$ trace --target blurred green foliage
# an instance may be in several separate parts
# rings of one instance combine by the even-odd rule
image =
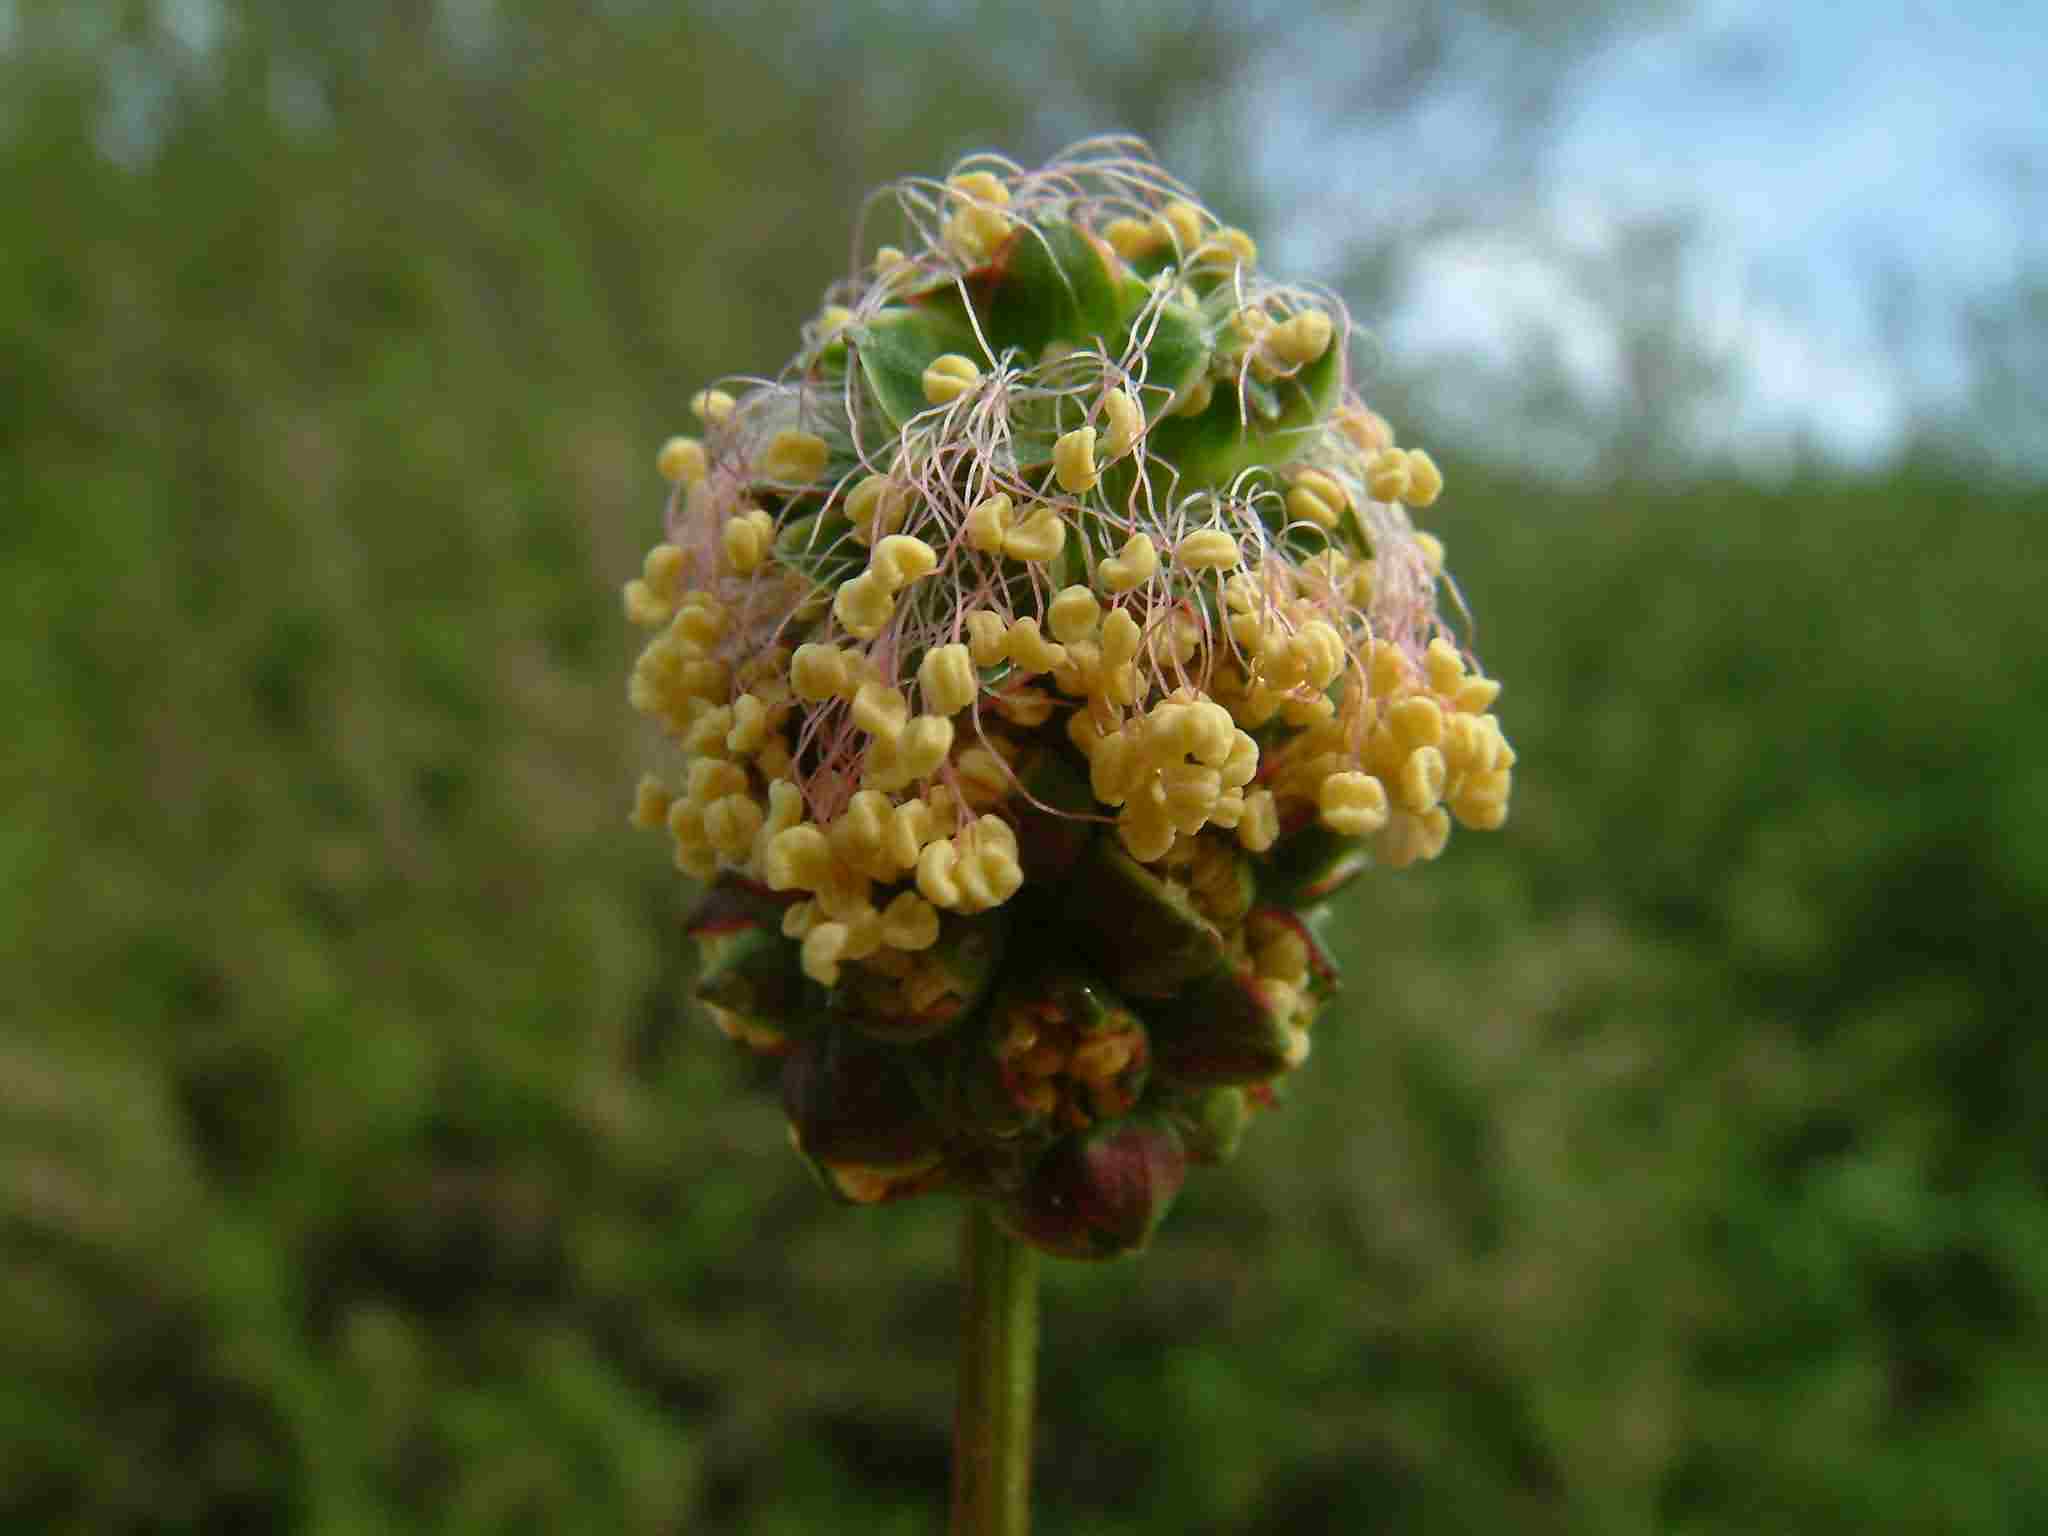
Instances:
[[[104,38],[8,57],[0,177],[16,216],[0,250],[0,513],[9,814],[0,827],[0,939],[18,986],[0,1053],[0,1525],[47,1531],[937,1531],[946,1469],[954,1295],[951,1211],[937,1203],[860,1215],[829,1207],[785,1150],[766,1075],[688,1014],[683,885],[623,818],[637,763],[615,589],[656,526],[652,451],[690,391],[725,369],[774,367],[836,261],[868,167],[930,168],[953,146],[914,112],[834,114],[836,85],[793,96],[760,36],[637,11],[632,28],[555,30],[537,5],[519,70],[446,70],[450,42],[404,8],[324,55],[286,48],[299,8],[261,9],[164,88],[148,152],[108,158]],[[2048,1174],[2038,952],[2048,910],[2047,494],[1978,492],[1943,465],[1878,477],[1558,488],[1466,462],[1440,517],[1523,761],[1515,820],[1424,872],[1368,878],[1349,895],[1350,1004],[1234,1168],[1198,1178],[1148,1257],[1049,1278],[1038,1501],[1047,1531],[2018,1531],[2048,1527]]]

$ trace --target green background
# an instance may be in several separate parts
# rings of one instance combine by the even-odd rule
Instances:
[[[133,7],[33,7],[0,76],[0,624],[6,722],[0,925],[13,996],[0,1018],[0,1525],[28,1532],[934,1532],[942,1528],[956,1297],[952,1207],[834,1208],[788,1153],[764,1069],[730,1049],[687,1005],[686,887],[624,814],[649,743],[626,708],[618,587],[658,528],[653,449],[714,376],[777,368],[831,277],[867,186],[986,144],[1049,148],[1022,84],[961,29],[930,36],[880,18],[791,62],[806,12],[519,5],[516,53],[478,51],[421,7],[248,6],[204,58],[170,48]],[[1916,450],[1885,471],[1796,466],[1765,482],[1710,468],[1554,482],[1518,466],[1513,442],[1441,444],[1452,488],[1430,523],[1445,537],[1520,756],[1515,816],[1501,835],[1461,834],[1439,866],[1364,878],[1345,896],[1347,991],[1302,1073],[1229,1170],[1199,1172],[1149,1255],[1047,1274],[1037,1506],[1049,1532],[1998,1532],[2048,1529],[2048,1172],[2038,950],[2048,915],[2048,641],[2041,608],[2048,494],[2026,480],[1981,485],[1963,451]],[[1109,69],[1093,126],[1168,122]],[[108,136],[118,107],[149,109],[142,141]]]

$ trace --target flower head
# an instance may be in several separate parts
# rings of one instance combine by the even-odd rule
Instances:
[[[798,1141],[840,1195],[863,1201],[951,1186],[1002,1201],[1025,1234],[1046,1231],[1050,1185],[1108,1166],[1178,1169],[1182,1154],[1234,1144],[1246,1101],[1214,1096],[1298,1067],[1335,973],[1298,912],[1372,861],[1397,868],[1441,853],[1453,822],[1493,829],[1505,819],[1514,755],[1490,710],[1498,691],[1438,614],[1443,547],[1409,520],[1443,488],[1433,460],[1403,447],[1347,385],[1348,316],[1334,295],[1264,277],[1251,238],[1218,222],[1128,140],[1093,142],[1034,172],[989,156],[893,190],[906,234],[833,292],[783,375],[705,390],[694,403],[702,432],[664,445],[668,533],[624,592],[627,616],[653,633],[634,667],[629,696],[676,744],[674,768],[641,784],[634,820],[666,828],[683,871],[716,884],[720,950],[701,990],[730,1034],[792,1054]],[[834,1106],[916,1103],[916,1135],[836,1135]],[[1151,1216],[1091,1226],[1090,1253],[1141,1243]],[[1170,1199],[1179,1174],[1143,1183]],[[1143,1148],[1136,1165],[1102,1149]]]

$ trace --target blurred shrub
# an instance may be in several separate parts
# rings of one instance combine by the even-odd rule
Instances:
[[[845,178],[799,168],[831,124],[777,117],[776,63],[719,33],[548,33],[539,19],[521,71],[440,79],[405,28],[369,29],[320,97],[333,122],[293,127],[288,61],[253,23],[177,95],[154,152],[108,171],[98,84],[51,62],[8,108],[0,174],[28,218],[0,246],[0,543],[10,723],[0,931],[20,994],[0,1057],[0,1517],[12,1528],[64,1530],[936,1530],[947,1448],[953,1257],[945,1211],[834,1211],[784,1152],[756,1072],[684,1012],[679,883],[623,824],[631,762],[615,589],[655,517],[651,448],[712,369],[773,356],[829,270],[805,232],[846,222]],[[1140,1264],[1052,1277],[1040,1485],[1048,1530],[2020,1530],[2048,1521],[2040,1312],[2048,1278],[2037,936],[2048,917],[2043,493],[1972,494],[1941,474],[1565,491],[1457,465],[1443,518],[1525,766],[1515,822],[1422,881],[1370,878],[1351,896],[1352,1008],[1317,1044],[1329,1061]]]

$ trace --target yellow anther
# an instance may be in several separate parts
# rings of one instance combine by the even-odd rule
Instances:
[[[698,647],[709,648],[724,636],[728,627],[728,616],[724,607],[707,594],[694,592],[685,595],[678,607],[674,627],[677,634]]]
[[[1441,471],[1427,452],[1417,449],[1408,451],[1405,456],[1409,482],[1406,500],[1411,507],[1425,508],[1434,503],[1443,489],[1444,481]]]
[[[1063,547],[1066,535],[1066,525],[1052,506],[1041,506],[1030,513],[1022,522],[1003,537],[1001,549],[1006,556],[1025,562],[1046,562],[1057,556]]]
[[[712,425],[721,424],[729,418],[737,404],[732,395],[722,390],[713,388],[698,391],[690,400],[690,409],[698,419]]]
[[[1398,646],[1386,641],[1374,640],[1371,645],[1368,672],[1371,693],[1377,696],[1385,697],[1398,691],[1409,678],[1409,664]]]
[[[840,585],[834,600],[834,612],[839,621],[850,634],[862,639],[873,639],[886,627],[894,611],[894,597],[873,573],[865,571]]]
[[[1094,596],[1086,586],[1074,585],[1063,589],[1046,609],[1047,624],[1060,641],[1069,646],[1091,639],[1100,619],[1100,608]]]
[[[753,509],[728,521],[722,532],[723,548],[728,562],[735,573],[743,575],[751,573],[758,568],[772,546],[774,535],[772,519],[765,510]]]
[[[1118,819],[1118,835],[1130,857],[1142,863],[1150,863],[1164,856],[1173,846],[1177,832],[1157,795],[1155,783],[1154,794],[1129,800]]]
[[[1098,432],[1093,426],[1085,426],[1061,435],[1054,443],[1053,457],[1055,475],[1060,487],[1070,493],[1082,493],[1094,487],[1100,479],[1093,455]]]
[[[1257,261],[1257,247],[1253,239],[1244,230],[1226,226],[1217,230],[1193,252],[1193,265],[1229,272],[1233,267],[1253,268]]]
[[[982,372],[972,359],[958,353],[948,353],[936,358],[922,373],[922,386],[925,397],[931,405],[945,405],[972,391],[982,381]]]
[[[1235,832],[1239,843],[1250,852],[1263,852],[1271,848],[1278,836],[1279,826],[1277,807],[1271,791],[1261,789],[1245,794],[1242,814]]]
[[[878,272],[886,272],[902,265],[908,260],[906,253],[900,248],[892,244],[884,244],[877,248],[874,264]]]
[[[1465,668],[1463,659],[1451,643],[1440,635],[1432,639],[1425,653],[1424,664],[1430,687],[1441,693],[1452,693],[1465,679]]]
[[[1393,434],[1386,421],[1375,412],[1359,405],[1340,405],[1331,412],[1330,422],[1360,453],[1370,457],[1393,445]]]
[[[1238,786],[1225,786],[1208,812],[1208,825],[1232,831],[1240,824],[1244,805],[1244,790]]]
[[[823,919],[815,901],[804,900],[795,903],[784,910],[780,926],[782,933],[789,938],[802,939]]]
[[[1302,656],[1309,684],[1319,690],[1327,688],[1341,673],[1348,657],[1343,640],[1334,627],[1325,620],[1311,620],[1296,633],[1293,644],[1296,653]]]
[[[675,435],[664,442],[657,456],[657,469],[661,476],[672,484],[693,485],[704,480],[708,472],[708,460],[702,443],[696,438]]]
[[[910,498],[907,488],[887,475],[870,475],[854,486],[845,499],[843,511],[855,528],[855,537],[864,543],[872,544],[880,537],[894,533],[902,527],[906,518]]]
[[[1338,527],[1343,513],[1350,507],[1350,497],[1341,484],[1331,476],[1321,471],[1311,469],[1299,472],[1286,498],[1287,513],[1292,519],[1309,521],[1326,530]]]
[[[1501,686],[1497,680],[1483,677],[1471,677],[1458,684],[1452,694],[1453,704],[1457,710],[1474,715],[1479,715],[1490,709],[1498,697]]]
[[[1149,580],[1157,570],[1157,553],[1152,541],[1145,533],[1135,533],[1124,545],[1118,555],[1103,560],[1098,568],[1105,589],[1113,593],[1129,591]]]
[[[1241,555],[1236,539],[1226,531],[1219,529],[1204,529],[1188,534],[1182,538],[1176,550],[1176,557],[1183,568],[1190,570],[1218,570],[1232,568],[1240,563]]]
[[[944,763],[953,743],[955,731],[952,721],[944,716],[925,714],[911,719],[905,727],[897,744],[902,770],[912,780],[928,777]]]
[[[947,185],[949,189],[972,199],[999,207],[1008,206],[1012,198],[1009,189],[993,172],[983,170],[955,174],[948,178]]]
[[[918,892],[936,908],[958,909],[962,896],[956,877],[960,854],[952,839],[942,837],[922,848],[917,865],[916,882]]]
[[[922,849],[936,833],[931,807],[922,800],[912,800],[896,807],[885,824],[882,840],[882,851],[896,871],[907,871],[914,868]]]
[[[942,240],[962,259],[974,264],[985,261],[1008,236],[1012,225],[1012,219],[990,201],[969,203],[959,208],[945,221],[941,231]]]
[[[1162,209],[1158,216],[1183,257],[1193,253],[1201,245],[1207,216],[1198,206],[1185,200],[1175,200]]]
[[[1120,217],[1110,221],[1101,231],[1102,236],[1118,254],[1127,261],[1138,261],[1158,251],[1163,242],[1158,226],[1128,217]]]
[[[834,304],[825,306],[820,312],[817,321],[818,331],[821,339],[829,339],[853,321],[854,312],[845,306]]]
[[[1109,805],[1121,805],[1142,776],[1149,770],[1133,736],[1124,730],[1100,735],[1090,753],[1091,789],[1095,799]]]
[[[1116,609],[1103,621],[1101,629],[1101,658],[1103,667],[1114,670],[1132,662],[1138,654],[1142,643],[1142,629],[1130,613],[1122,609]]]
[[[869,570],[891,595],[937,569],[937,552],[921,538],[893,533],[875,543],[869,562]]]
[[[875,682],[862,684],[856,693],[851,710],[852,721],[859,728],[878,738],[894,741],[901,735],[909,717],[908,705],[901,691]]]
[[[836,646],[811,642],[799,646],[790,663],[790,682],[798,697],[806,702],[819,703],[837,696],[845,685],[847,670],[845,654]]]
[[[624,584],[622,592],[624,615],[630,623],[645,629],[658,629],[670,622],[673,612],[671,604],[657,595],[643,578],[635,578]]]
[[[1332,774],[1323,780],[1317,795],[1320,818],[1325,826],[1345,836],[1363,836],[1378,832],[1386,823],[1389,809],[1385,788],[1378,778],[1361,772],[1347,771]]]
[[[1166,766],[1159,775],[1165,812],[1178,831],[1188,833],[1198,831],[1221,792],[1220,776],[1214,768],[1184,763]]]
[[[829,457],[827,443],[817,435],[791,429],[776,432],[756,462],[760,473],[771,481],[800,484],[814,480],[824,469]]]
[[[704,826],[707,840],[718,853],[733,861],[744,860],[751,850],[754,838],[766,819],[763,807],[750,793],[734,793],[716,800],[705,809]]]
[[[1366,483],[1369,494],[1377,501],[1389,503],[1402,500],[1409,490],[1409,474],[1407,458],[1399,449],[1387,448],[1378,452],[1368,461],[1366,469]]]
[[[687,753],[708,760],[722,758],[729,749],[724,744],[732,724],[732,711],[729,706],[710,706],[705,701],[697,700],[689,722],[682,735],[682,745]]]
[[[1221,783],[1227,789],[1240,787],[1251,782],[1258,772],[1259,750],[1255,739],[1241,729],[1236,729],[1233,734],[1230,750],[1220,768]]]
[[[912,891],[907,890],[898,894],[881,913],[882,938],[890,948],[903,951],[922,951],[936,942],[940,931],[940,920],[936,909],[929,901]]]
[[[1048,672],[1066,663],[1065,647],[1046,640],[1040,633],[1038,619],[1028,617],[1016,620],[1010,627],[1005,638],[1005,654],[1019,670],[1026,673]]]
[[[1113,460],[1121,457],[1136,445],[1144,430],[1144,413],[1137,399],[1125,388],[1112,389],[1104,398],[1103,405],[1108,424],[1104,447],[1107,458]]]
[[[745,769],[728,761],[700,758],[690,764],[687,780],[686,795],[690,802],[700,807],[725,796],[745,792],[748,782]]]
[[[970,806],[978,808],[996,805],[1009,794],[1013,781],[1011,770],[1002,758],[988,748],[979,745],[968,748],[960,754],[956,764],[962,796]]]
[[[1286,366],[1300,368],[1323,356],[1331,345],[1334,329],[1331,317],[1321,309],[1304,309],[1274,327],[1263,339],[1265,349]]]
[[[804,935],[801,947],[801,964],[805,974],[827,988],[835,986],[840,978],[841,960],[845,955],[849,933],[848,924],[836,921],[819,922]]]
[[[1426,570],[1432,578],[1441,576],[1445,559],[1445,548],[1440,538],[1425,532],[1416,532],[1415,537],[1416,545],[1422,556]]]
[[[1000,615],[985,609],[976,609],[965,615],[965,625],[969,636],[968,647],[971,659],[977,667],[993,667],[1005,660],[1007,655],[1007,625]]]
[[[1323,693],[1304,695],[1296,693],[1281,699],[1279,710],[1282,720],[1291,727],[1304,728],[1317,724],[1331,717],[1335,711],[1335,703]]]
[[[1179,732],[1180,743],[1187,755],[1212,768],[1221,768],[1230,758],[1238,732],[1227,709],[1211,700],[1203,699],[1189,706],[1183,717]]]
[[[1418,815],[1424,814],[1437,805],[1443,793],[1447,776],[1447,768],[1441,752],[1433,746],[1424,746],[1411,751],[1402,763],[1395,782],[1395,794],[1402,808]]]
[[[978,682],[968,648],[965,644],[954,643],[937,647],[926,653],[919,667],[918,680],[925,709],[937,715],[949,716],[970,706],[978,691]]]
[[[993,554],[1001,552],[1012,522],[1013,504],[1008,494],[996,493],[976,504],[969,512],[965,520],[966,537],[970,547],[982,552]]]
[[[834,866],[833,854],[825,833],[814,824],[806,823],[779,831],[768,843],[763,858],[763,875],[772,890],[800,889],[817,891],[831,879]]]
[[[735,753],[753,753],[767,741],[772,722],[769,708],[759,696],[747,692],[736,697],[731,707],[733,723],[726,737],[726,748]]]
[[[674,797],[660,780],[651,775],[644,775],[637,784],[633,809],[629,818],[633,826],[649,830],[664,825]]]
[[[675,604],[681,597],[687,561],[684,551],[674,544],[663,542],[652,547],[644,558],[642,575],[647,587],[654,596],[668,604]]]

